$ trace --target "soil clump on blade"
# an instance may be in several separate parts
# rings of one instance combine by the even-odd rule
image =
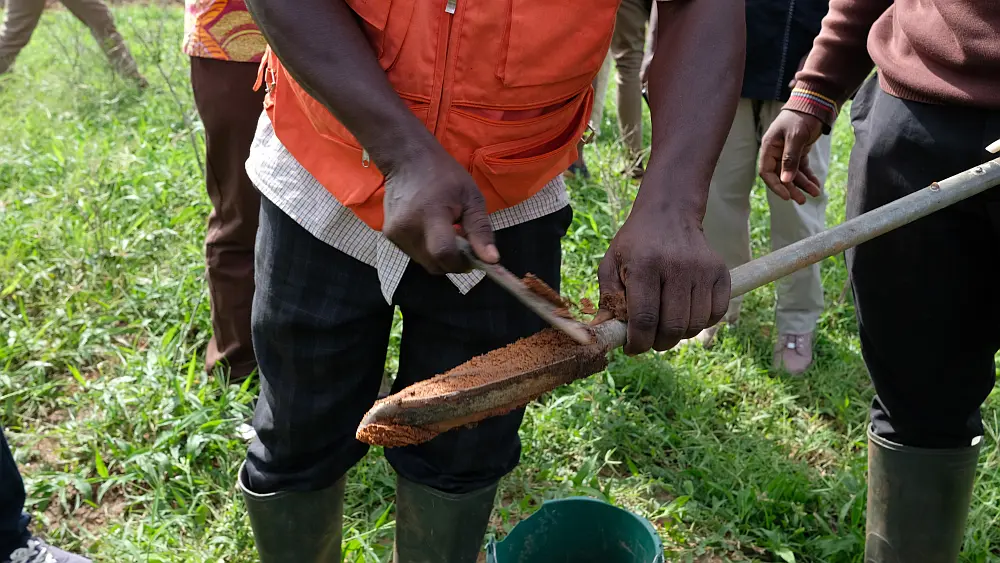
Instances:
[[[624,292],[606,293],[601,295],[599,303],[599,308],[608,311],[616,319],[624,322],[628,322],[627,301]]]
[[[520,408],[541,395],[563,384],[585,377],[602,370],[607,366],[607,351],[598,342],[582,346],[560,331],[549,328],[502,348],[474,358],[445,373],[412,385],[399,393],[376,402],[373,411],[381,405],[393,405],[405,410],[409,402],[433,399],[457,392],[474,390],[509,380],[529,380],[537,385],[515,386],[493,392],[486,408],[459,415],[452,419],[417,428],[395,420],[382,420],[359,427],[356,438],[369,444],[393,447],[421,443],[448,429],[470,424]],[[445,399],[460,408],[464,400],[470,406],[474,400],[471,395],[466,397],[458,396]]]
[[[561,317],[572,319],[569,309],[572,305],[571,301],[563,297],[538,277],[531,273],[527,273],[521,280],[524,284],[531,292],[558,307],[554,312]]]

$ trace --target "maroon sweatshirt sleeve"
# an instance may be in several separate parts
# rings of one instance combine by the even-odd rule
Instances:
[[[842,105],[856,90],[875,66],[867,50],[868,35],[875,21],[892,6],[894,0],[831,0],[828,15],[823,19],[821,34],[816,38],[803,68],[796,75],[796,83],[791,95],[784,108],[810,114],[822,120],[827,127],[832,127]]]

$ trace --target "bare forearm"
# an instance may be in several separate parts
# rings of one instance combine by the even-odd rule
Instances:
[[[646,177],[662,179],[656,182],[645,182],[636,200],[636,207],[651,206],[660,210],[678,209],[703,215],[710,181],[720,153],[733,121],[742,83],[745,53],[745,8],[743,0],[674,0],[657,3],[656,49],[649,73],[649,90],[652,124],[652,149]]]
[[[247,0],[247,4],[272,49],[292,76],[309,94],[326,107],[357,139],[366,149],[377,166],[384,171],[405,155],[407,149],[434,140],[426,129],[412,114],[390,85],[354,14],[345,2],[324,0]]]

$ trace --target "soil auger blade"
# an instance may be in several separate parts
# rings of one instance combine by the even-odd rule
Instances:
[[[475,358],[446,373],[415,384],[398,393],[376,402],[363,419],[357,431],[357,439],[373,445],[398,446],[421,443],[444,431],[510,412],[562,385],[603,370],[607,365],[607,351],[624,343],[624,324],[614,321],[588,330],[593,332],[594,338],[590,344],[582,345],[557,329],[548,329],[503,348]]]
[[[430,396],[410,395],[419,391],[411,388],[399,394],[388,397],[376,403],[363,419],[361,425],[389,422],[414,427],[436,428],[445,425],[452,427],[479,421],[488,417],[486,413],[502,409],[509,411],[524,405],[566,380],[558,375],[575,369],[576,358],[567,358],[535,369],[483,384]],[[448,386],[448,377],[443,377],[435,383]]]

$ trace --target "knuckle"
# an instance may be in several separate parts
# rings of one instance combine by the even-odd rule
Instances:
[[[403,239],[405,230],[403,226],[399,222],[387,220],[383,227],[383,233],[386,238],[398,246]]]
[[[728,280],[729,276],[729,271],[723,263],[717,263],[712,271],[711,282]]]
[[[440,262],[448,262],[453,260],[458,254],[457,249],[441,242],[432,243],[428,248],[428,252],[432,258]]]
[[[688,324],[686,319],[676,318],[667,318],[660,325],[659,330],[662,334],[672,338],[683,335],[688,329]]]
[[[643,311],[638,311],[629,315],[629,320],[633,327],[641,332],[648,332],[653,330],[657,327],[658,321],[657,315],[650,311],[647,310]]]
[[[485,213],[471,213],[467,218],[468,223],[467,228],[471,229],[478,232],[492,232],[492,224],[488,217]]]

